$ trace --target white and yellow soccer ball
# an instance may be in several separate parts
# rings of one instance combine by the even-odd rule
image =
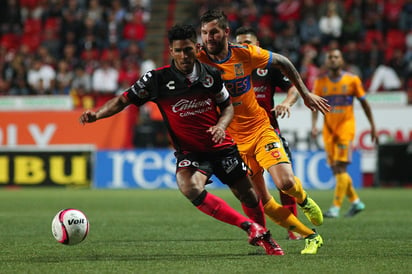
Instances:
[[[67,245],[74,245],[79,243],[83,241],[87,237],[89,230],[89,222],[87,218],[83,212],[77,209],[70,208],[68,209],[60,210],[53,219],[52,224],[52,233],[55,239],[60,243]]]

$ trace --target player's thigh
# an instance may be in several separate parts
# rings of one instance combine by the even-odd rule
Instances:
[[[352,146],[352,142],[347,140],[341,140],[336,143],[335,144],[334,149],[333,162],[335,163],[337,162],[348,163],[352,161],[352,153],[353,149]]]
[[[255,154],[256,160],[262,168],[266,170],[270,167],[276,165],[280,163],[291,163],[288,156],[278,135],[274,131],[268,130],[263,132],[261,136],[256,141],[256,149]]]

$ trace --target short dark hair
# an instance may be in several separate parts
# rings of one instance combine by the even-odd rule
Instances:
[[[235,32],[235,36],[246,34],[251,34],[255,36],[256,38],[257,36],[257,34],[254,28],[246,26],[242,26],[242,27],[237,28]]]
[[[178,40],[184,40],[188,39],[195,43],[197,42],[197,36],[195,28],[191,25],[183,25],[177,24],[172,27],[168,32],[168,39],[171,45],[173,41]]]
[[[218,26],[223,29],[225,29],[229,27],[229,25],[228,20],[226,15],[222,10],[216,9],[206,11],[200,18],[200,21],[201,25],[208,23],[214,20],[217,20]]]

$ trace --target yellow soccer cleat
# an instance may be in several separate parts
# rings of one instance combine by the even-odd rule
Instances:
[[[322,212],[320,208],[316,203],[316,202],[309,197],[307,197],[307,201],[305,206],[301,206],[302,209],[307,218],[311,221],[311,223],[317,226],[323,224],[323,216]]]
[[[317,250],[323,245],[323,240],[321,236],[315,232],[315,234],[313,234],[305,238],[305,247],[302,251],[301,249],[301,254],[317,254]]]

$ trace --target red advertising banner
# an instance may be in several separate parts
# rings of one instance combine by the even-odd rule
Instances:
[[[119,149],[132,147],[132,140],[133,128],[136,118],[136,108],[130,107],[123,111],[109,118],[103,119],[95,123],[81,125],[78,120],[83,110],[63,111],[46,111],[24,112],[0,112],[0,146],[11,147],[23,145],[33,145],[41,147],[50,145],[89,144],[95,145],[97,149]]]

